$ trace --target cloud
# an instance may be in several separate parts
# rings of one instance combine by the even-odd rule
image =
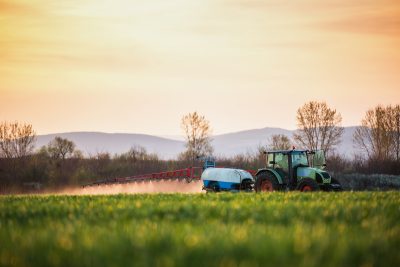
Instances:
[[[19,1],[0,0],[0,17],[9,16],[34,15],[41,13],[40,9],[37,8],[29,4],[23,3]]]
[[[336,31],[369,34],[395,35],[400,33],[400,2],[397,0],[382,0],[378,1],[372,0],[328,0],[324,1],[316,0],[291,1],[279,0],[234,0],[232,1],[224,1],[225,6],[251,10],[255,12],[262,13],[267,16],[278,14],[287,19],[283,22],[296,20],[297,25],[309,26],[309,25],[329,31]]]
[[[243,8],[270,8],[293,6],[295,3],[292,1],[278,0],[223,0],[223,3],[228,6],[235,6]]]
[[[76,16],[72,14],[62,14],[63,11],[72,9],[70,1],[52,3],[48,1],[19,0],[11,1],[0,0],[0,49],[1,69],[11,68],[19,72],[27,69],[37,71],[41,70],[45,71],[56,68],[86,70],[90,69],[104,71],[116,71],[136,69],[145,65],[142,54],[146,53],[145,49],[136,42],[135,37],[131,32],[130,23],[121,26],[115,20]]]
[[[397,36],[400,34],[400,12],[397,14],[372,14],[356,15],[351,17],[347,17],[326,22],[318,23],[323,28],[329,30],[345,32],[359,33],[366,34],[377,34]]]
[[[18,4],[14,3],[9,2],[11,1],[6,1],[2,0],[0,2],[0,10],[2,14],[7,13],[18,13],[26,10],[26,7],[23,5]]]

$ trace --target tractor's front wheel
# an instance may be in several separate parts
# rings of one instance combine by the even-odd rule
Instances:
[[[331,190],[334,191],[343,191],[342,187],[340,183],[337,179],[333,178],[331,178]]]
[[[303,178],[299,184],[298,183],[297,190],[303,192],[319,191],[320,189],[320,188],[317,182],[314,180],[310,178]]]
[[[276,191],[280,190],[280,186],[278,181],[274,175],[268,172],[263,172],[259,174],[258,174],[256,179],[255,188],[256,192],[269,192]]]

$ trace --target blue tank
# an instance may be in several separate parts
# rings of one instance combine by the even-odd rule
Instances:
[[[203,182],[203,189],[210,191],[228,191],[245,190],[247,191],[252,190],[252,186],[254,183],[254,179],[252,175],[248,172],[244,170],[239,169],[221,168],[206,168],[200,177]]]

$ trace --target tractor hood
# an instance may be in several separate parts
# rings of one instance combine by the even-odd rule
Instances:
[[[330,183],[331,181],[331,179],[330,174],[318,168],[308,167],[298,167],[297,170],[297,177],[300,178],[310,178],[314,179],[319,183]]]

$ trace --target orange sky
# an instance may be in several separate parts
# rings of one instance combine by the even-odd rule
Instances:
[[[271,127],[296,128],[295,113],[297,108],[308,100],[323,100],[341,112],[344,125],[357,125],[367,109],[378,104],[400,104],[400,1],[384,0],[305,0],[301,1],[269,0],[90,0],[0,0],[0,120],[18,120],[32,123],[38,134],[69,131],[135,132],[160,135],[167,134],[180,134],[180,118],[186,113],[197,110],[209,119],[216,134],[254,128]]]

